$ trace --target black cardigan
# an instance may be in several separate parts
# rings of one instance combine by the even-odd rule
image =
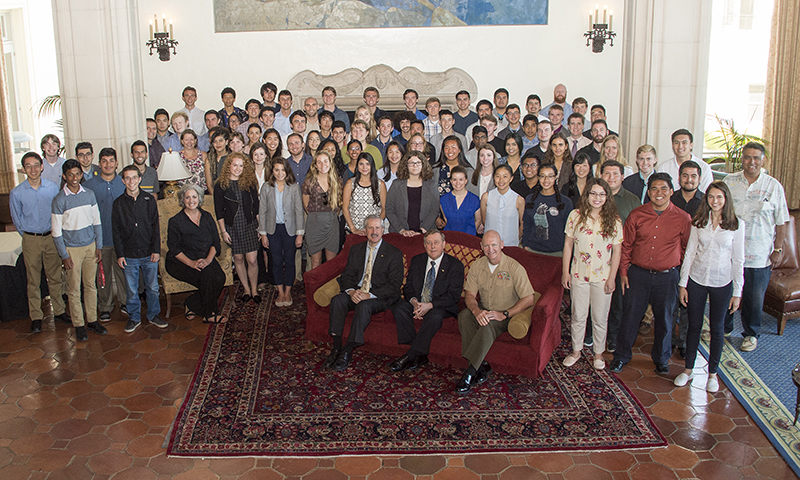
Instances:
[[[226,227],[233,224],[235,214],[239,208],[239,204],[236,200],[230,182],[227,189],[223,189],[218,182],[214,187],[214,196],[215,212],[218,219],[224,219]],[[256,188],[245,190],[241,189],[242,201],[242,205],[246,219],[248,224],[254,221],[259,211],[259,196]]]

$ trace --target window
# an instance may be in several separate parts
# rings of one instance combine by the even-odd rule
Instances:
[[[741,0],[740,8],[739,23],[739,29],[744,30],[752,30],[754,21],[754,8],[755,0]]]

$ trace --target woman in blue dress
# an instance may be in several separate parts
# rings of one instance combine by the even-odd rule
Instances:
[[[473,235],[477,234],[478,226],[482,224],[480,213],[480,200],[478,196],[466,189],[468,171],[460,165],[452,168],[450,174],[451,191],[442,195],[439,199],[445,225],[442,230],[459,231]]]

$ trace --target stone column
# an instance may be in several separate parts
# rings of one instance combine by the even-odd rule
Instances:
[[[135,139],[146,139],[146,134],[141,57],[142,42],[140,35],[138,0],[53,0],[53,11],[65,140],[68,158],[73,156],[75,143],[86,140],[93,144],[96,156],[101,148],[110,146],[116,149],[120,165],[130,164],[129,146]]]
[[[7,96],[7,76],[2,41],[0,41],[0,194],[8,194],[15,185],[14,178],[14,151],[12,139],[12,130],[10,120],[10,115],[9,104]]]
[[[649,143],[656,147],[660,159],[672,158],[670,134],[680,128],[686,128],[694,134],[694,154],[702,157],[708,71],[712,0],[633,0],[625,2],[622,78],[620,108],[620,133],[627,156],[633,163],[636,149],[642,144]]]

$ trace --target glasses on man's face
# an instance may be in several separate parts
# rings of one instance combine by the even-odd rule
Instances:
[[[533,163],[524,163],[523,165],[522,163],[522,168],[528,169],[533,168],[537,168],[538,166],[537,164]]]

